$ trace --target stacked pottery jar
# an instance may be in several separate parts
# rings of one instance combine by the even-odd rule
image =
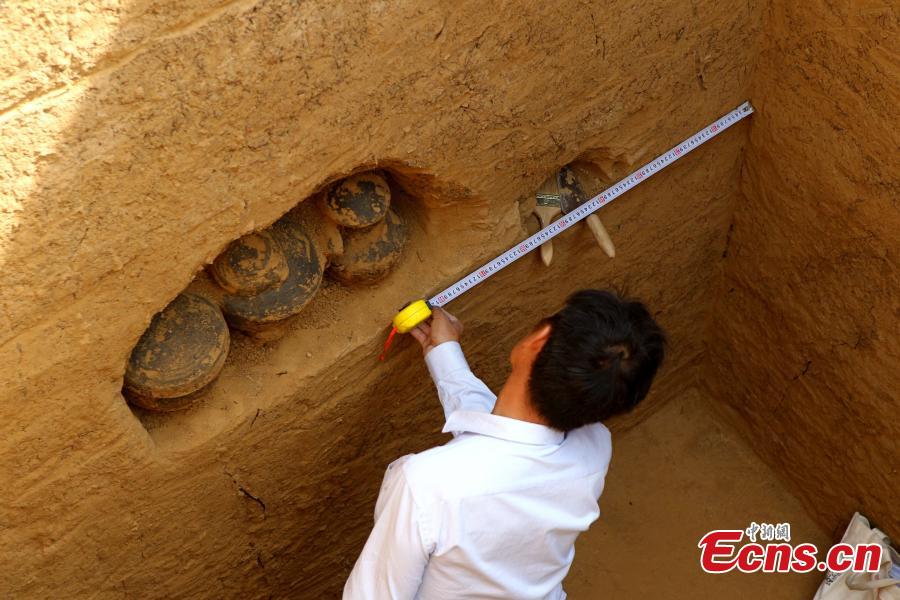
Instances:
[[[285,335],[286,325],[310,303],[322,284],[325,269],[342,284],[369,284],[384,278],[398,263],[408,234],[405,224],[390,207],[391,190],[383,175],[371,172],[354,175],[335,184],[314,203],[304,202],[268,228],[246,235],[231,243],[202,275],[153,319],[132,352],[125,374],[124,391],[132,403],[152,411],[172,411],[188,408],[217,377],[227,358],[230,341],[229,326],[265,343]]]
[[[187,408],[198,396],[200,391],[217,377],[223,366],[229,350],[230,336],[226,322],[218,306],[203,296],[183,292],[163,310],[155,316],[133,350],[125,372],[124,391],[132,403],[150,410],[171,411]]]
[[[326,216],[340,227],[344,253],[331,261],[330,272],[338,281],[349,284],[365,284],[377,282],[386,276],[399,262],[407,237],[406,225],[391,207],[391,189],[383,176],[376,172],[365,172],[347,178],[339,182],[319,198],[319,206]]]
[[[309,304],[321,285],[325,266],[325,258],[318,246],[302,225],[287,219],[281,219],[267,229],[249,234],[233,242],[214,262],[210,270],[214,280],[222,290],[220,305],[230,326],[266,342],[281,336],[285,321],[298,314]]]

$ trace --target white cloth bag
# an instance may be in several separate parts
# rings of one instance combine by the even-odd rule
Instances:
[[[827,571],[824,579],[813,600],[900,600],[900,578],[896,578],[900,572],[900,555],[891,547],[889,538],[880,530],[872,528],[867,519],[858,513],[855,513],[841,541],[852,545],[877,543],[883,547],[881,567],[877,573],[854,573],[850,571],[841,573]]]

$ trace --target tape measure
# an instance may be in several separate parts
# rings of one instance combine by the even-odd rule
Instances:
[[[404,307],[394,318],[392,331],[385,345],[386,352],[395,333],[407,333],[431,316],[433,308],[445,305],[569,228],[666,167],[670,165],[741,120],[754,112],[750,102],[745,102],[738,107],[598,194],[577,208],[454,283],[428,300],[417,300]]]

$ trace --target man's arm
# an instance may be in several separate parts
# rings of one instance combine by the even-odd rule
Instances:
[[[464,410],[484,412],[492,412],[497,398],[484,383],[473,374],[468,365],[459,343],[455,341],[447,341],[432,348],[425,356],[425,361],[436,387],[446,418],[456,410]]]
[[[439,308],[435,308],[431,320],[418,326],[410,332],[422,346],[427,366],[436,386],[447,419],[455,410],[466,410],[482,412],[492,412],[496,397],[481,380],[474,376],[467,363],[459,344],[459,339],[463,330],[461,322],[449,313]]]
[[[407,458],[401,458],[388,467],[375,509],[375,525],[344,587],[343,600],[402,600],[414,598],[420,586],[423,574],[434,545],[427,517],[416,504],[404,473],[403,464]]]

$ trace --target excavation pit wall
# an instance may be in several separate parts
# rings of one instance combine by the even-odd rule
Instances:
[[[716,404],[732,408],[735,423],[748,432],[753,447],[792,485],[812,515],[839,539],[851,515],[859,510],[895,539],[900,538],[900,467],[900,421],[896,418],[900,401],[900,302],[900,151],[900,11],[895,3],[813,2],[771,4],[751,89],[755,108],[731,230],[715,308],[709,319],[709,344],[702,385]]]
[[[403,339],[383,364],[376,359],[391,316],[404,302],[437,290],[522,238],[527,199],[555,168],[596,151],[639,165],[744,100],[757,16],[743,3],[715,3],[701,17],[690,9],[651,4],[639,14],[618,3],[602,10],[582,5],[459,5],[236,2],[185,15],[178,8],[109,3],[110,23],[81,21],[78,9],[19,14],[20,5],[3,6],[4,28],[19,33],[33,87],[9,86],[2,116],[3,233],[2,372],[8,379],[2,417],[4,494],[5,548],[15,548],[16,569],[0,574],[0,590],[22,597],[114,594],[331,597],[339,588],[366,534],[382,471],[395,457],[441,442],[441,416],[418,351]],[[328,324],[312,333],[295,330],[273,347],[235,362],[219,382],[220,399],[176,420],[145,428],[120,395],[126,358],[150,320],[235,238],[273,222],[324,184],[358,169],[378,166],[410,176],[406,186],[418,199],[420,236],[391,277],[371,288],[349,289]],[[618,247],[616,260],[607,259],[584,226],[562,236],[551,268],[528,256],[452,306],[468,326],[466,346],[476,371],[495,387],[502,382],[512,342],[578,287],[613,285],[645,298],[673,337],[673,356],[645,412],[692,383],[703,349],[698,332],[710,299],[710,264],[723,248],[746,130],[742,125],[604,210],[603,219]],[[65,32],[91,25],[96,44],[67,46]],[[5,56],[4,73],[19,75],[15,54]],[[26,44],[52,47],[44,60]],[[40,32],[28,29],[38,16],[47,22]],[[416,172],[432,178],[427,186],[415,182]],[[693,58],[703,58],[701,86]]]
[[[376,359],[395,309],[452,281],[519,240],[527,230],[528,198],[553,169],[577,159],[626,173],[748,98],[763,8],[759,3],[725,2],[584,5],[576,2],[442,5],[438,3],[210,2],[179,5],[108,1],[88,12],[71,3],[54,8],[2,4],[0,23],[11,51],[0,57],[0,176],[3,204],[0,240],[0,372],[3,378],[1,474],[8,483],[0,508],[6,558],[17,567],[0,573],[0,591],[9,596],[265,596],[334,597],[370,526],[372,508],[384,467],[394,458],[441,442],[441,414],[416,347],[403,338],[383,364]],[[275,345],[236,352],[207,404],[164,420],[137,419],[120,394],[126,357],[152,318],[234,239],[273,222],[328,181],[374,166],[388,169],[409,193],[415,233],[396,272],[375,287],[323,292],[312,329],[296,328]],[[620,432],[696,383],[704,359],[706,327],[733,208],[739,201],[740,165],[750,126],[744,122],[601,211],[618,255],[609,261],[584,226],[561,235],[549,269],[534,256],[521,260],[450,306],[467,323],[466,348],[475,371],[496,389],[506,373],[504,358],[516,339],[579,287],[613,286],[645,300],[672,337],[671,356],[652,395],[639,411],[611,425]]]

